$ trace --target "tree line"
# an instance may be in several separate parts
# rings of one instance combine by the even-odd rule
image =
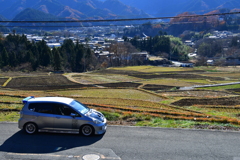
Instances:
[[[29,64],[30,68],[34,71],[41,67],[47,67],[51,68],[56,71],[63,70],[67,70],[75,72],[82,72],[88,70],[92,70],[96,67],[97,63],[96,62],[97,60],[95,56],[87,46],[78,42],[74,43],[72,40],[68,39],[64,41],[61,47],[51,49],[44,40],[36,42],[32,41],[33,42],[29,41],[25,35],[10,34],[5,38],[0,38],[0,68],[14,68],[21,65],[25,64]]]
[[[165,32],[159,31],[159,35],[157,35],[153,37],[147,37],[142,39],[142,38],[136,36],[133,38],[123,37],[125,42],[129,42],[140,51],[146,51],[151,55],[156,56],[160,56],[164,58],[166,58],[170,60],[182,61],[186,61],[189,59],[187,55],[189,50],[189,47],[185,46],[182,42],[180,38],[175,37],[167,35],[167,33]]]

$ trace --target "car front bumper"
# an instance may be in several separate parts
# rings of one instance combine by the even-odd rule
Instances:
[[[107,123],[99,127],[95,127],[95,133],[96,135],[103,134],[106,132],[107,127]]]

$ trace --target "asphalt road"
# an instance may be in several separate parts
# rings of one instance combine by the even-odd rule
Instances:
[[[39,133],[35,135],[27,135],[18,129],[16,123],[0,123],[0,159],[3,160],[5,159],[44,160],[52,159],[51,160],[61,159],[66,160],[96,160],[94,159],[107,160],[191,160],[240,160],[240,132],[207,131],[199,130],[171,129],[139,127],[109,126],[105,135],[101,136],[85,137],[79,135],[65,134],[59,134]]]

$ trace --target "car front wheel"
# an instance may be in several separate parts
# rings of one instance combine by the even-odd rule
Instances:
[[[25,132],[28,134],[33,134],[37,132],[37,125],[33,123],[27,123],[24,127]]]
[[[93,134],[94,132],[94,130],[92,126],[88,125],[83,125],[85,126],[82,126],[80,130],[81,134],[85,136],[89,136]]]

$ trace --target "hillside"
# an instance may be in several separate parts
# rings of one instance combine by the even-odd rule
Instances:
[[[14,19],[16,15],[17,15],[25,9],[30,8],[61,18],[86,19],[103,19],[126,18],[143,18],[155,16],[159,17],[166,16],[175,16],[182,13],[186,12],[190,12],[198,14],[204,14],[222,8],[230,10],[235,9],[240,9],[240,1],[236,0],[180,0],[170,0],[166,1],[162,0],[137,0],[139,1],[133,0],[35,0],[0,0],[0,14],[8,19]],[[41,18],[44,20],[44,17]]]
[[[237,0],[186,0],[170,0],[166,1],[162,0],[150,0],[152,1],[146,0],[137,0],[139,1],[133,0],[121,0],[124,4],[138,8],[149,14],[160,17],[163,16],[174,16],[181,13],[186,12],[193,12],[199,14],[203,14],[211,11],[214,10],[222,8],[232,9],[236,8],[240,8],[240,2]]]
[[[47,14],[51,14],[58,17],[63,18],[69,17],[77,19],[88,19],[86,18],[94,19],[111,18],[134,17],[148,17],[148,15],[139,9],[132,7],[128,6],[124,4],[118,0],[107,0],[103,2],[98,0],[40,0],[36,1],[30,0],[0,0],[0,8],[1,10],[0,15],[2,15],[8,19],[14,19],[16,15],[17,15],[24,10],[28,8],[31,8],[36,10],[41,11]],[[44,17],[41,18],[44,20]]]
[[[29,8],[26,9],[18,14],[13,20],[14,21],[29,21],[33,20],[38,21],[42,20],[42,17],[45,17],[45,20],[53,21],[56,20],[60,20],[57,17],[50,14],[44,13],[44,12]]]
[[[18,14],[17,14],[13,20],[14,21],[42,21],[43,19],[46,21],[55,21],[70,20],[74,18],[70,16],[66,16],[66,18],[61,18],[57,16],[34,9],[30,8],[28,8],[22,11]],[[28,28],[30,28],[36,26],[40,26],[45,29],[45,27],[49,27],[49,25],[52,29],[55,26],[60,26],[62,25],[67,26],[70,24],[66,23],[62,24],[62,23],[29,23],[27,24]],[[62,15],[67,14],[65,15],[71,14],[71,11],[74,12],[74,10],[68,10],[70,9],[66,6],[65,10],[63,10],[63,12],[59,13]],[[10,26],[17,26],[21,27],[22,26],[26,26],[26,23],[11,23],[7,25]],[[79,23],[75,22],[77,23],[73,23],[70,25],[79,25]],[[81,17],[81,13],[77,11],[75,12],[78,13]],[[73,13],[72,13],[72,14],[77,15]]]

